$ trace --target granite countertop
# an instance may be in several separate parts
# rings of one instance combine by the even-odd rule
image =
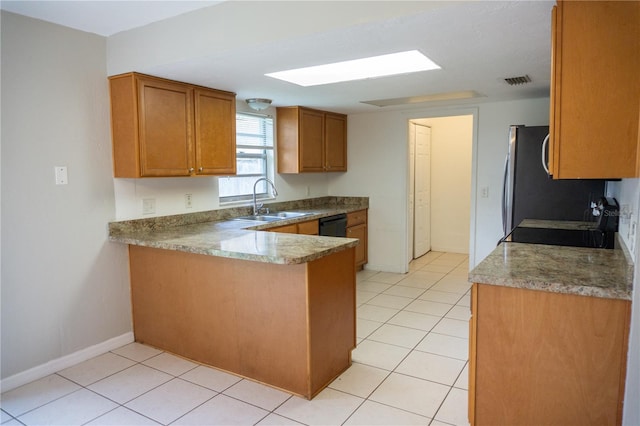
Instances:
[[[358,239],[268,232],[262,232],[273,227],[312,220],[341,213],[346,213],[368,208],[368,197],[323,197],[318,199],[294,201],[267,205],[274,211],[294,211],[310,213],[302,217],[267,222],[240,220],[234,218],[250,214],[250,208],[246,207],[195,213],[116,222],[109,223],[109,239],[114,242],[214,256],[281,264],[296,264],[308,262],[357,245]]]
[[[624,247],[613,249],[587,248],[508,242],[500,245],[469,273],[469,282],[578,295],[627,300],[631,300],[631,295],[633,280],[633,261]]]

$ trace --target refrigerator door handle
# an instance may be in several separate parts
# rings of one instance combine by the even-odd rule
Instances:
[[[551,174],[547,164],[546,152],[550,135],[548,133],[543,142],[541,152],[541,157],[542,165],[544,169],[548,176],[551,176]]]
[[[507,153],[505,160],[503,183],[502,214],[503,234],[503,238],[507,237],[513,228],[512,219],[514,180],[514,175],[515,171],[514,166],[516,155],[516,144],[517,140],[518,126],[512,125],[509,130],[509,141]]]
[[[509,152],[505,158],[503,179],[502,198],[502,218],[503,236],[504,238],[507,234],[507,183],[509,164]]]

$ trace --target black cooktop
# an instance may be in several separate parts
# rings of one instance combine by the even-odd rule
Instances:
[[[525,227],[518,226],[502,241],[536,244],[541,244],[565,246],[601,248],[614,249],[615,232],[608,232],[604,233],[594,228],[576,229],[562,229],[531,227]]]

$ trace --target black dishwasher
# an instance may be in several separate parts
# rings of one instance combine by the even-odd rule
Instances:
[[[346,233],[347,215],[343,213],[344,214],[340,214],[322,218],[319,219],[319,235],[323,236],[346,237]]]

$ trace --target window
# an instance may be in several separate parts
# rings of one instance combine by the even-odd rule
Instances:
[[[236,117],[236,159],[237,165],[236,176],[219,177],[219,197],[220,203],[225,203],[248,200],[252,200],[253,186],[257,179],[264,177],[273,180],[274,170],[273,117],[252,114],[238,113]],[[263,199],[271,197],[271,193],[267,191],[266,182],[261,181],[256,188],[257,197]]]

